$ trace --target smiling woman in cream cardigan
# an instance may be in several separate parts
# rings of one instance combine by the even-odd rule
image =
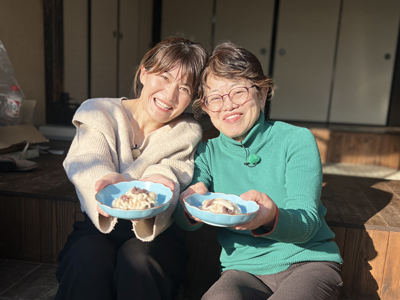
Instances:
[[[76,222],[64,248],[60,254],[60,262],[56,275],[60,284],[56,299],[172,299],[182,281],[188,254],[178,228],[173,224],[172,213],[176,206],[179,194],[190,182],[193,175],[193,155],[202,133],[199,123],[182,113],[196,96],[201,72],[208,56],[202,46],[182,38],[170,38],[160,43],[147,53],[141,63],[135,78],[135,99],[94,98],[83,103],[74,116],[73,121],[77,131],[64,164],[68,177],[75,186],[85,217],[84,222]],[[173,199],[168,209],[155,217],[143,220],[120,220],[105,213],[97,204],[95,194],[109,184],[133,180],[150,181],[163,184],[173,190]]]

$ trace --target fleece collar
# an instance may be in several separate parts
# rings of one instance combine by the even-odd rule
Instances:
[[[226,147],[233,149],[237,148],[238,149],[242,150],[243,146],[247,148],[251,146],[258,136],[262,135],[265,131],[272,124],[265,122],[265,116],[262,111],[260,114],[259,118],[250,131],[247,135],[245,139],[241,142],[236,141],[231,138],[227,136],[221,132],[219,137],[221,141],[222,144]]]

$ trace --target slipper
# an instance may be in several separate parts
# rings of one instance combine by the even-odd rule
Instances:
[[[15,170],[16,168],[16,164],[14,160],[10,158],[6,157],[0,156],[0,172],[10,172]]]
[[[11,155],[0,155],[0,172],[22,171],[28,171],[37,168],[37,163],[24,159],[17,157],[19,156]]]

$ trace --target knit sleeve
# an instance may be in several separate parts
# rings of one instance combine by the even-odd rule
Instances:
[[[108,174],[116,171],[114,159],[116,159],[112,149],[114,143],[103,134],[94,128],[86,124],[76,122],[76,135],[72,143],[67,156],[63,163],[63,165],[70,180],[74,185],[80,201],[82,210],[87,213],[91,220],[101,232],[106,233],[110,232],[116,222],[116,218],[112,217],[107,218],[97,213],[97,203],[95,198],[96,192],[94,189],[95,182]]]
[[[322,205],[320,201],[322,182],[322,171],[321,162],[317,145],[314,137],[309,130],[303,128],[288,136],[284,142],[286,143],[286,159],[285,182],[285,188],[287,192],[287,196],[283,203],[285,204],[278,207],[279,213],[277,221],[273,230],[264,236],[282,242],[299,243],[303,243],[311,239],[316,233],[321,225],[321,217],[319,211]]]

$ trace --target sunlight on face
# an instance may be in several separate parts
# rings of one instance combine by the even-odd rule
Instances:
[[[187,78],[181,78],[181,68],[178,66],[173,69],[160,74],[150,73],[143,68],[140,79],[143,85],[143,87],[140,99],[144,109],[151,118],[155,121],[164,124],[174,119],[183,113],[186,108],[191,102],[193,93],[191,85],[187,82]]]
[[[264,107],[266,99],[266,93],[255,88],[250,88],[247,102],[241,105],[234,104],[229,100],[228,96],[224,96],[224,104],[219,112],[213,112],[209,110],[203,105],[203,109],[209,115],[214,126],[225,135],[237,141],[242,141],[257,121],[260,115],[260,110]],[[229,93],[233,88],[242,87],[251,87],[252,83],[246,79],[236,81],[211,75],[207,80],[206,96],[214,94],[224,95]]]

